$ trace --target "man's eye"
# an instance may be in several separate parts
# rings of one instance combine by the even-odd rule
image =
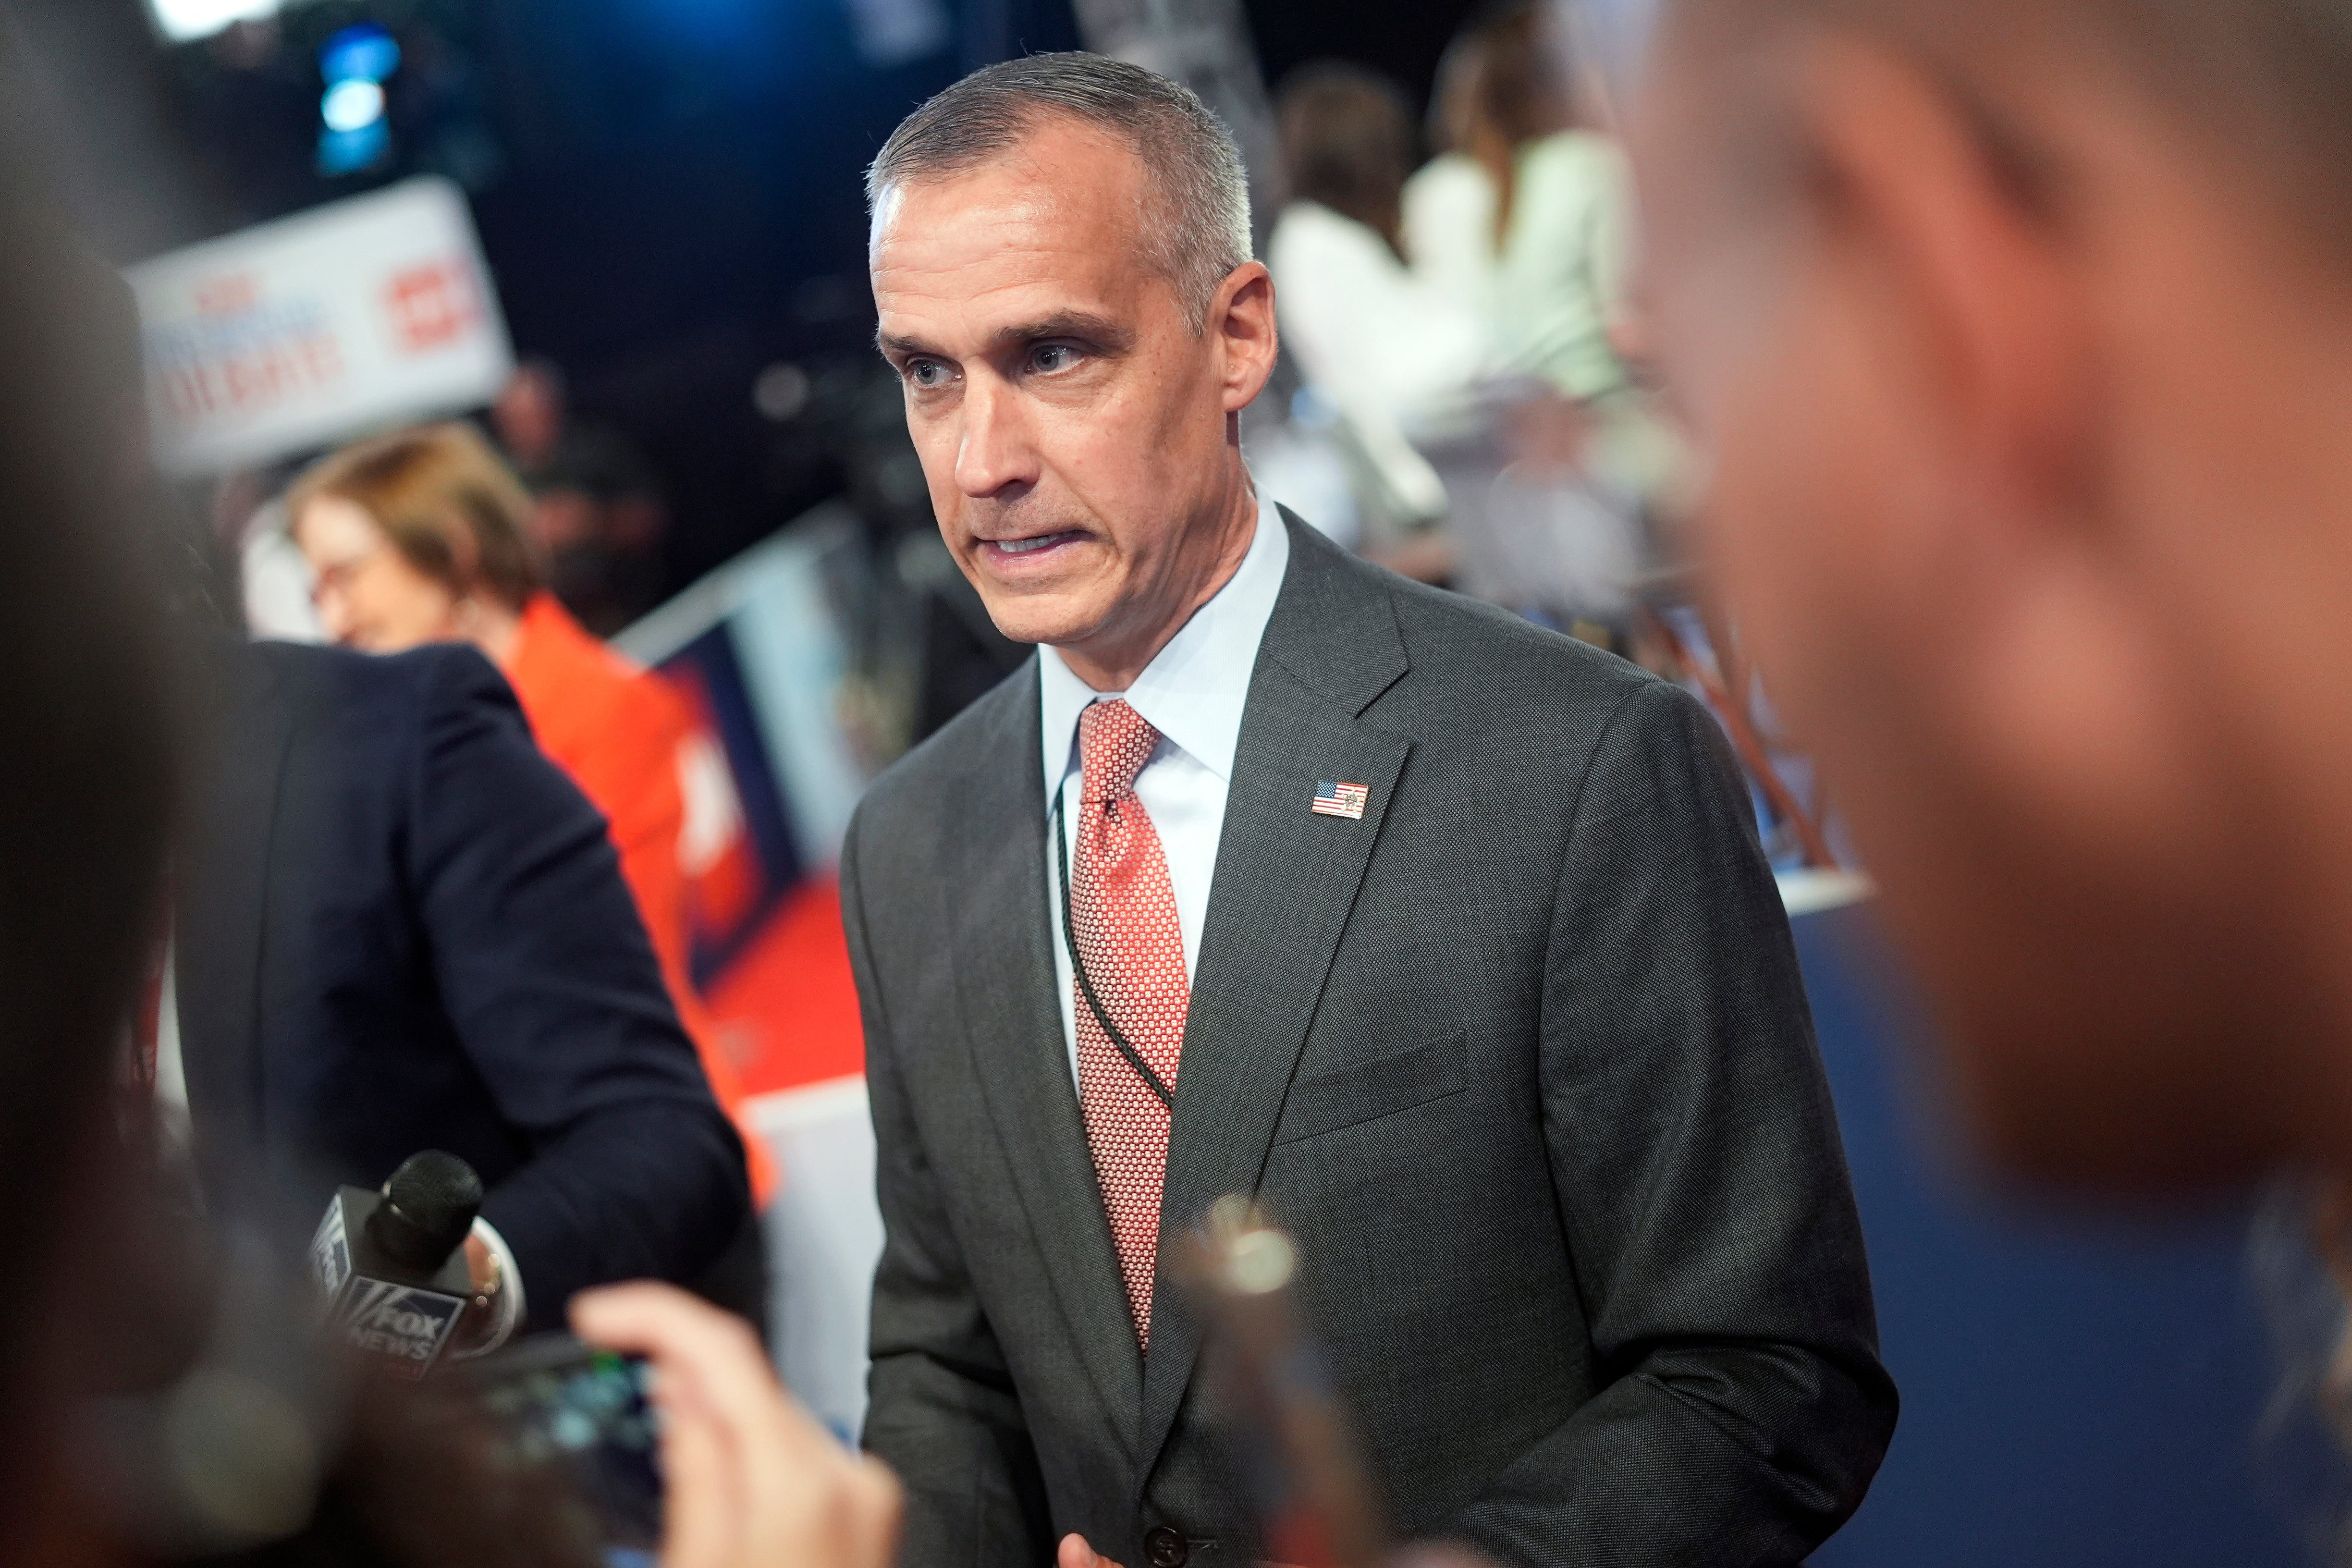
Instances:
[[[931,388],[942,384],[947,378],[946,368],[938,362],[921,359],[908,361],[905,373],[908,380],[918,387]]]
[[[1033,362],[1036,369],[1049,373],[1066,368],[1076,360],[1075,351],[1066,345],[1046,345],[1037,348],[1033,354]]]

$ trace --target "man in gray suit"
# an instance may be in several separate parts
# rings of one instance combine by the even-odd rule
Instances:
[[[904,1562],[1019,1567],[1248,1563],[1259,1543],[1195,1377],[1202,1331],[1158,1264],[1219,1194],[1256,1194],[1299,1238],[1301,1293],[1400,1530],[1468,1542],[1504,1563],[1794,1563],[1856,1507],[1891,1433],[1896,1400],[1879,1363],[1861,1238],[1786,926],[1742,792],[1708,717],[1678,689],[1570,641],[1355,562],[1254,493],[1237,433],[1276,355],[1272,282],[1251,256],[1246,194],[1232,141],[1189,92],[1133,66],[1050,55],[977,72],[902,123],[868,176],[880,346],[898,371],[944,538],[1003,630],[1041,655],[877,782],[844,848],[844,909],[865,1018],[887,1245],[876,1284],[869,1446],[904,1476],[909,1500]]]

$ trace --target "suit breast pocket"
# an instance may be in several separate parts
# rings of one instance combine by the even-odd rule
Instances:
[[[1456,1033],[1295,1081],[1286,1099],[1274,1142],[1287,1143],[1362,1124],[1459,1093],[1467,1086],[1466,1032]]]

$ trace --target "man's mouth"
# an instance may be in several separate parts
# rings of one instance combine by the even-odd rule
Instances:
[[[1026,556],[1047,551],[1056,546],[1075,542],[1085,537],[1081,531],[1065,531],[1022,539],[1010,539],[981,542],[983,552],[1007,556]]]

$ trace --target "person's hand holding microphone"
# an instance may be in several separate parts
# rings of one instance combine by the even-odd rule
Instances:
[[[588,1342],[649,1360],[655,1373],[649,1397],[662,1415],[661,1459],[666,1483],[663,1568],[887,1568],[895,1551],[902,1500],[898,1482],[879,1461],[848,1453],[785,1394],[751,1330],[742,1321],[667,1285],[637,1283],[583,1292],[571,1304],[572,1329]]]

